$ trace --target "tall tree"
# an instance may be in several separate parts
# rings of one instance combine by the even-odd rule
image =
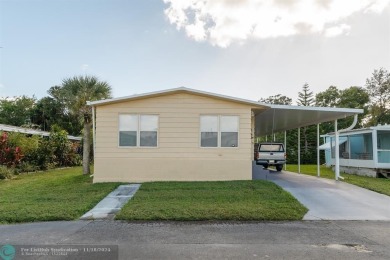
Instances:
[[[363,127],[363,120],[367,114],[367,105],[369,101],[369,97],[367,92],[364,88],[356,86],[352,86],[343,90],[339,90],[336,86],[331,86],[326,90],[317,94],[316,95],[316,105],[323,107],[332,107],[355,108],[359,108],[364,109],[364,113],[358,116],[358,126]],[[338,120],[338,125],[340,129],[346,128],[352,124],[353,118],[349,117],[347,118]],[[334,127],[333,123],[327,122],[321,124],[321,133],[328,133],[334,131]]]
[[[312,91],[310,91],[310,87],[309,87],[308,83],[305,83],[302,88],[302,92],[298,92],[298,100],[297,104],[300,106],[312,106],[314,103],[314,95]],[[304,150],[305,154],[308,154],[309,152],[309,137],[308,139],[309,134],[308,132],[312,130],[306,126],[304,127],[303,128],[303,132]]]
[[[363,109],[364,111],[363,113],[358,115],[358,120],[357,127],[364,127],[364,118],[367,116],[368,112],[369,95],[365,89],[361,87],[355,86],[350,87],[340,91],[340,97],[339,101],[337,105],[338,107]],[[352,116],[344,119],[340,120],[340,129],[345,128],[351,125],[353,120]]]
[[[77,135],[81,134],[82,128],[82,123],[77,119],[79,118],[68,112],[63,103],[54,98],[50,97],[44,97],[37,101],[35,107],[33,108],[31,113],[32,123],[40,126],[41,130],[47,131],[51,131],[51,126],[56,125],[65,130],[72,135]]]
[[[291,105],[292,103],[292,99],[286,96],[280,94],[276,94],[278,95],[270,96],[267,98],[260,98],[259,102],[270,104],[287,105]]]
[[[324,91],[319,93],[315,95],[315,105],[321,107],[337,107],[340,97],[340,93],[339,89],[335,86],[330,86],[329,88]]]
[[[15,125],[13,126],[31,125],[31,112],[35,105],[36,100],[34,96],[31,98],[23,95],[23,96],[12,98],[5,98],[0,100],[0,123],[4,124]]]
[[[78,118],[83,124],[83,174],[90,174],[90,158],[91,140],[92,108],[87,106],[86,102],[109,98],[111,97],[111,87],[107,82],[101,81],[96,77],[87,75],[85,76],[77,76],[64,79],[61,86],[55,86],[49,89],[49,94],[60,102],[64,104],[67,110],[72,114],[78,117]]]
[[[305,83],[302,88],[302,92],[298,92],[298,100],[297,104],[301,106],[312,106],[314,103],[314,95],[312,91],[310,91],[310,87],[309,87],[308,83]]]
[[[374,70],[372,76],[366,80],[366,87],[369,94],[371,98],[370,101],[370,117],[368,123],[370,125],[375,125],[379,124],[390,123],[390,74],[385,68],[381,68],[378,70]]]

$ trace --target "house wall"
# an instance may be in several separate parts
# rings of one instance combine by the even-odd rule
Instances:
[[[233,102],[187,93],[176,93],[167,95],[98,106],[96,108],[96,136],[94,182],[110,182],[114,181],[133,182],[160,181],[171,181],[238,180],[248,180],[252,178],[252,170],[251,109],[249,105]],[[119,135],[118,121],[119,115],[124,113],[145,114],[159,114],[158,147],[151,148],[119,147],[118,142]],[[200,148],[200,115],[239,115],[239,145],[235,148]]]

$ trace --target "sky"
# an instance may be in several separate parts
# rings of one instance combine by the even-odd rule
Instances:
[[[0,97],[25,95],[40,98],[48,95],[46,90],[55,85],[60,85],[63,79],[80,75],[93,75],[110,84],[114,97],[118,97],[180,87],[186,87],[245,99],[256,100],[278,94],[286,95],[296,101],[298,93],[306,82],[315,94],[325,90],[332,85],[342,89],[352,86],[363,86],[375,69],[384,68],[390,71],[390,0],[177,0],[0,0]]]

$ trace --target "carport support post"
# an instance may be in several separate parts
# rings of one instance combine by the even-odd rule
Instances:
[[[320,177],[320,152],[319,148],[320,144],[319,131],[319,124],[317,124],[317,176]]]
[[[300,128],[298,128],[298,171],[299,175],[301,173],[300,168],[300,157],[301,159],[300,152]]]
[[[339,136],[337,122],[337,118],[335,121],[335,179],[338,180],[339,178],[339,145]]]

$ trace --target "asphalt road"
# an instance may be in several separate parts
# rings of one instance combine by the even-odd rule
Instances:
[[[390,222],[382,221],[308,221],[286,222],[225,222],[221,223],[205,222],[162,222],[132,223],[106,220],[108,221],[99,221],[50,222],[10,225],[0,225],[0,249],[3,244],[20,245],[119,245],[119,259],[390,259]],[[61,259],[56,257],[38,259]],[[33,259],[31,258],[17,258],[21,259]]]

